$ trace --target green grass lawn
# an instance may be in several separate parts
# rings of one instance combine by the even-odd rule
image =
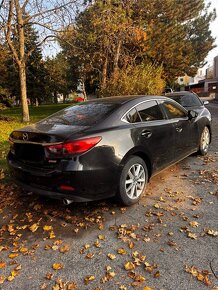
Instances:
[[[2,121],[0,118],[0,171],[2,168],[7,178],[7,171],[6,156],[9,149],[9,145],[8,138],[10,134],[13,130],[18,129],[25,126],[27,124],[20,122],[22,114],[21,112],[21,108],[17,107],[12,108],[1,111],[0,112],[0,116],[4,117],[8,117],[12,119],[9,121]],[[68,104],[53,104],[49,105],[43,105],[36,107],[29,107],[30,113],[30,124],[38,121],[70,105]]]

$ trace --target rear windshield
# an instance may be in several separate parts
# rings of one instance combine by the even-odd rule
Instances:
[[[101,103],[94,102],[92,103],[85,103],[69,107],[66,108],[39,122],[41,124],[59,124],[68,125],[89,126],[98,123],[99,121],[103,119],[119,106],[118,104],[110,103]]]
[[[177,102],[181,105],[185,107],[189,107],[202,106],[202,104],[200,100],[194,95],[176,95],[174,96],[169,96],[169,97]]]

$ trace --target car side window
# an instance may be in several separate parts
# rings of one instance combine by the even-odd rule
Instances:
[[[160,108],[156,101],[147,101],[149,102],[145,102],[137,106],[136,108],[143,122],[157,120],[163,120],[164,118],[164,117]]]
[[[163,105],[167,115],[169,119],[180,118],[182,118],[187,116],[185,112],[175,104],[167,101],[165,101],[161,104]]]
[[[142,122],[141,121],[140,117],[139,115],[135,108],[134,108],[128,112],[125,117],[126,120],[130,123]]]

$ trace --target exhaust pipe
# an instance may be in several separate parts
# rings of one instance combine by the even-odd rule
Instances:
[[[65,205],[69,205],[74,202],[72,201],[74,200],[64,199],[63,199],[63,204]]]

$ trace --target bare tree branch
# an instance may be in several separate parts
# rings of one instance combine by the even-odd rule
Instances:
[[[42,15],[49,14],[49,13],[57,11],[62,9],[66,7],[71,4],[74,4],[78,1],[76,0],[72,0],[74,1],[70,1],[64,4],[57,7],[56,7],[46,10],[36,13],[26,18],[25,21],[26,23],[30,21],[32,19]]]
[[[11,40],[11,24],[13,15],[13,11],[14,5],[13,0],[10,0],[9,3],[9,10],[8,14],[7,27],[5,33],[6,38],[9,46],[18,65],[20,64],[20,60],[17,52]]]
[[[29,1],[30,0],[25,0],[25,1],[21,8],[23,12],[24,13],[27,5]]]
[[[2,0],[0,6],[0,11],[4,3],[4,0]]]

